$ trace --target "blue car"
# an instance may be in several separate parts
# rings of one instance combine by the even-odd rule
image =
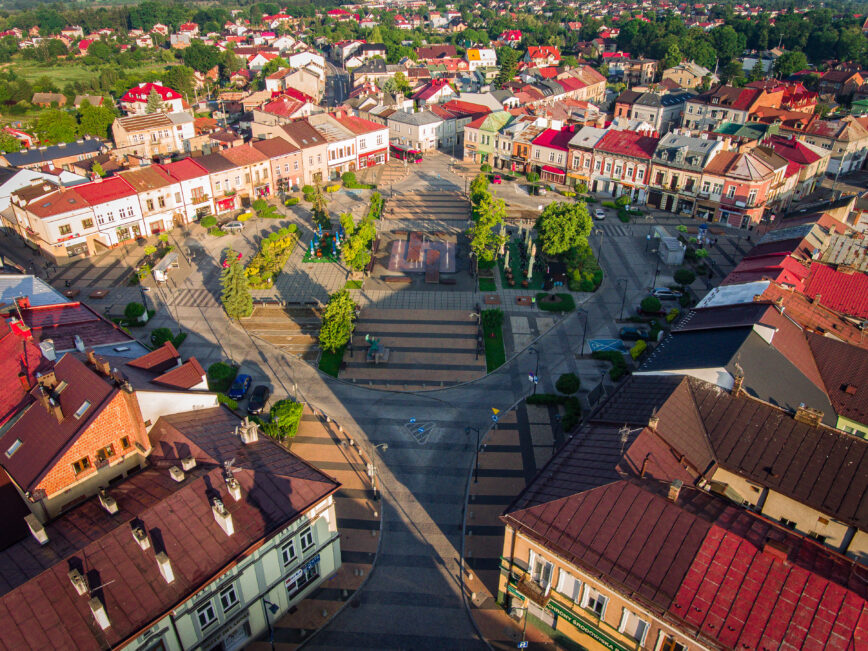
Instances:
[[[244,398],[249,390],[252,380],[251,376],[244,374],[236,376],[229,390],[227,396],[235,400],[240,400]]]

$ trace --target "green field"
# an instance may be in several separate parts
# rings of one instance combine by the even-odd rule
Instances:
[[[98,77],[101,69],[88,67],[81,63],[73,62],[56,62],[44,64],[32,61],[18,61],[3,68],[7,70],[11,67],[16,74],[26,79],[32,83],[41,78],[46,77],[62,89],[65,84],[86,81]],[[125,69],[127,73],[154,71],[161,71],[167,66],[164,62],[153,62],[140,67]]]

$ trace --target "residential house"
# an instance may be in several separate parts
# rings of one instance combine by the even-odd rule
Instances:
[[[497,59],[495,50],[491,48],[470,48],[465,52],[465,57],[468,63],[468,70],[473,71],[481,67],[497,67]]]
[[[325,90],[325,80],[316,72],[308,68],[295,69],[291,68],[284,68],[266,76],[266,89],[272,92],[284,92],[290,89],[301,93],[305,96],[311,101],[317,103],[321,100]]]
[[[708,163],[703,171],[699,200],[696,209],[696,216],[707,221],[724,222],[737,228],[747,228],[759,224],[765,213],[765,206],[775,175],[775,169],[752,153],[742,153],[730,151],[720,152]]]
[[[262,135],[272,133],[270,127],[288,123],[300,118],[309,117],[317,108],[314,104],[284,95],[253,109],[252,114],[251,133],[254,138],[264,137]]]
[[[158,166],[153,165],[132,170],[124,171],[119,174],[137,193],[141,212],[145,223],[145,234],[156,235],[164,231],[172,229],[174,225],[184,225],[186,221],[184,200],[180,182],[173,178]]]
[[[390,141],[398,144],[416,149],[423,152],[435,150],[438,145],[437,135],[443,120],[430,111],[424,111],[416,113],[411,113],[401,110],[393,113],[387,119]]]
[[[159,82],[143,82],[127,91],[121,98],[119,107],[128,115],[147,114],[148,99],[153,91],[161,99],[161,112],[172,113],[179,112],[184,110],[182,95],[174,90],[163,85]]]
[[[572,95],[574,100],[593,102],[599,104],[603,102],[606,94],[606,85],[607,81],[605,77],[589,65],[581,65],[559,75],[556,79],[559,81],[567,77],[572,77],[579,81],[581,85]]]
[[[75,190],[92,208],[101,242],[107,246],[112,247],[142,236],[146,231],[142,213],[135,189],[120,176],[102,179],[98,178],[90,183],[75,186]]]
[[[281,126],[275,131],[275,135],[285,138],[302,150],[303,163],[302,168],[304,175],[303,181],[306,186],[325,182],[329,177],[328,156],[329,144],[325,137],[306,120],[298,120]]]
[[[794,133],[795,137],[811,145],[816,145],[831,152],[827,170],[828,174],[834,175],[845,174],[862,168],[868,154],[868,130],[861,124],[857,118],[847,117],[841,119],[831,120],[816,119],[801,133]]]
[[[498,168],[525,174],[531,171],[532,151],[532,142],[548,127],[549,121],[543,118],[534,119],[526,118],[520,118],[509,122],[498,131],[495,136],[494,163]]]
[[[569,155],[569,143],[576,133],[576,129],[571,125],[558,128],[547,128],[535,138],[532,143],[531,163],[535,172],[539,174],[542,181],[562,184],[566,183],[566,171]]]
[[[60,93],[38,92],[32,95],[31,104],[45,108],[54,106],[61,107],[66,106],[66,96]]]
[[[89,181],[86,177],[71,172],[59,171],[52,173],[28,169],[22,169],[11,167],[0,167],[0,216],[9,209],[12,193],[23,188],[29,187],[35,184],[40,185],[47,182],[58,187],[63,186],[72,186]]]
[[[328,156],[328,173],[330,179],[337,179],[346,171],[356,171],[357,157],[356,144],[356,136],[353,131],[344,126],[331,115],[323,113],[308,117],[308,123],[316,129],[328,144],[327,150]]]
[[[596,143],[590,187],[593,192],[604,192],[616,197],[628,194],[632,203],[645,203],[652,159],[659,140],[657,136],[647,132],[610,130]]]
[[[332,116],[341,126],[355,134],[356,138],[355,147],[357,157],[355,170],[360,170],[387,163],[389,159],[389,131],[387,126],[360,117],[349,115],[340,111]]]
[[[460,150],[463,146],[464,127],[471,122],[481,116],[488,114],[490,110],[487,106],[457,99],[453,99],[445,103],[431,106],[430,110],[443,121],[438,134],[438,146],[446,150],[452,148],[453,152],[456,148]]]
[[[370,82],[381,85],[383,81],[394,77],[394,71],[387,69],[386,63],[384,59],[375,58],[366,62],[361,66],[352,71],[352,83],[354,87]]]
[[[589,188],[593,165],[594,151],[598,143],[606,133],[606,129],[590,126],[583,126],[577,130],[568,143],[569,154],[567,166],[567,184],[585,183]]]
[[[84,94],[75,96],[73,104],[76,109],[80,108],[86,100],[92,107],[104,106],[105,101],[104,96]]]
[[[694,94],[686,92],[662,94],[650,92],[639,92],[631,90],[626,90],[616,99],[614,116],[643,121],[649,123],[660,135],[665,134],[680,123],[685,104]]]
[[[117,118],[112,125],[112,133],[118,155],[129,154],[143,158],[149,158],[190,151],[191,143],[195,136],[194,119],[188,112],[172,113],[135,114]]]
[[[441,59],[453,58],[457,57],[457,51],[454,45],[450,44],[437,44],[433,45],[421,46],[416,49],[417,61],[427,63],[436,62]]]
[[[868,409],[866,403],[866,394],[867,388],[863,379],[868,376],[868,351],[819,333],[809,332],[806,337],[836,416],[835,428],[868,440]]]
[[[866,80],[858,71],[850,70],[827,70],[820,78],[817,83],[817,90],[820,95],[830,95],[834,97],[840,97],[852,95]]]
[[[522,61],[530,67],[541,67],[559,64],[561,59],[560,50],[554,46],[530,46],[527,51]]]
[[[203,217],[215,214],[214,196],[211,187],[208,170],[197,163],[195,159],[188,157],[175,162],[154,166],[159,168],[179,185],[182,197],[184,216],[184,224],[199,220]]]
[[[763,89],[747,88],[738,88],[722,85],[712,90],[689,99],[686,103],[683,115],[682,126],[692,130],[714,130],[726,122],[745,124],[751,111],[764,93]]]
[[[717,154],[725,149],[723,141],[688,136],[673,132],[665,134],[659,141],[652,157],[647,200],[648,205],[670,212],[693,216],[700,190],[703,170]]]
[[[508,111],[499,110],[476,119],[464,126],[463,160],[481,164],[487,163],[491,164],[495,156],[498,135],[503,127],[513,120],[513,116]]]
[[[698,88],[704,84],[706,80],[710,87],[719,83],[719,78],[710,70],[691,61],[685,61],[673,67],[663,71],[662,76],[663,81],[670,80],[674,82],[678,87],[688,89]]]
[[[780,198],[780,209],[785,211],[789,209],[794,202],[799,202],[814,191],[818,183],[823,181],[830,161],[830,152],[818,146],[805,143],[795,139],[777,135],[772,135],[764,141],[764,145],[772,148],[774,152],[788,161],[786,176],[793,178],[792,189]]]
[[[278,137],[273,137],[268,139],[254,141],[250,143],[253,148],[268,158],[275,190],[285,192],[289,192],[292,187],[301,187],[303,178],[303,157],[301,149],[286,139]]]
[[[653,59],[612,58],[608,63],[609,69],[609,76],[619,80],[631,87],[635,85],[645,86],[653,82],[657,73],[659,62]]]
[[[264,199],[272,195],[271,165],[267,156],[249,144],[228,148],[220,152],[222,156],[234,164],[236,177],[233,187],[241,196],[243,202],[246,198],[248,204],[257,199]],[[243,180],[243,184],[239,185],[238,178],[239,173]]]
[[[514,48],[520,44],[522,38],[522,34],[520,30],[507,30],[498,35],[498,40],[507,45]]]
[[[72,166],[83,161],[90,159],[107,150],[107,143],[99,139],[85,138],[85,139],[74,142],[36,148],[25,149],[18,152],[10,152],[0,153],[0,165],[28,169],[61,169],[69,171]]]
[[[208,172],[210,186],[208,194],[213,198],[214,214],[218,215],[241,208],[239,193],[244,187],[242,170],[220,153],[213,153],[195,158],[196,163]]]
[[[445,102],[457,96],[457,94],[447,79],[440,78],[432,80],[423,86],[412,95],[412,99],[421,107],[432,104],[436,104]]]

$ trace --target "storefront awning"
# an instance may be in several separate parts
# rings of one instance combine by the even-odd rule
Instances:
[[[553,174],[565,176],[566,172],[559,168],[552,166],[547,165],[542,167],[542,171]]]

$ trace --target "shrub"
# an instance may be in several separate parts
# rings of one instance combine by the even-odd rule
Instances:
[[[314,195],[315,190],[314,186],[308,185],[304,185],[301,189],[302,193],[306,195],[311,194],[309,195]]]
[[[232,410],[236,410],[238,406],[237,400],[233,399],[222,393],[217,393],[217,399],[218,403],[225,405]]]
[[[217,220],[215,216],[209,215],[204,217],[200,220],[200,224],[205,228],[211,228],[217,225]]]
[[[618,207],[624,207],[630,204],[630,199],[629,195],[624,194],[626,195],[622,195],[615,200],[615,205]]]
[[[146,309],[144,305],[138,302],[130,302],[125,306],[124,315],[128,321],[133,321],[138,320],[141,316],[145,314]]]
[[[674,279],[676,283],[682,286],[686,286],[692,284],[695,280],[696,276],[694,272],[690,270],[685,268],[677,269],[674,275]]]
[[[344,186],[351,187],[356,185],[357,181],[356,176],[354,172],[349,171],[342,174],[341,179]]]
[[[216,227],[214,228],[209,229],[208,233],[213,236],[216,237],[221,237],[227,235],[227,232],[222,230],[222,229]]]
[[[691,299],[689,295],[685,294],[684,294],[678,298],[680,306],[684,308],[685,308],[689,307],[691,303]]]
[[[615,382],[628,372],[626,361],[622,353],[617,351],[596,351],[591,353],[593,359],[605,360],[611,362],[613,366],[609,370],[610,378]]]
[[[482,311],[481,319],[484,329],[491,331],[498,329],[502,326],[504,316],[502,310],[498,309],[487,309]]]
[[[174,335],[171,329],[164,327],[154,329],[151,333],[151,343],[157,348],[161,347],[167,342],[174,342]]]
[[[637,359],[644,353],[647,348],[647,344],[644,340],[639,340],[630,350],[630,354],[633,360]]]
[[[228,390],[238,372],[238,367],[221,362],[215,362],[208,367],[207,372],[207,378],[209,390],[213,391],[224,392]]]
[[[681,233],[687,233],[688,229],[686,225],[681,224],[681,225],[676,226],[676,230]]]
[[[556,382],[555,386],[558,391],[565,394],[574,394],[580,389],[580,380],[574,373],[567,373],[561,375]]]
[[[672,308],[667,314],[665,318],[668,323],[672,323],[679,315],[681,311],[677,308]]]
[[[563,191],[562,194],[565,197],[572,198],[576,196],[576,193],[571,191]]]
[[[548,294],[543,292],[536,295],[536,305],[540,310],[554,312],[569,312],[575,310],[575,303],[572,295],[564,293],[552,294]]]
[[[303,410],[302,404],[289,399],[285,399],[277,402],[272,406],[269,413],[271,421],[270,424],[272,427],[266,429],[267,434],[281,440],[294,437],[296,435]]]
[[[492,167],[491,165],[486,163],[487,164],[482,164],[480,167],[480,171],[484,173],[488,173],[492,172]]]
[[[657,297],[653,296],[648,296],[642,300],[640,306],[642,311],[646,313],[652,313],[659,312],[662,306],[661,302]]]
[[[314,194],[310,193],[305,193],[303,196],[304,200],[309,203],[313,203],[313,202],[315,198]]]
[[[337,192],[342,187],[338,184],[333,184],[325,187],[325,192],[330,193]]]
[[[145,255],[150,256],[156,253],[157,249],[154,245],[148,245],[144,247],[143,251]]]
[[[297,197],[292,197],[285,200],[284,205],[288,207],[289,206],[293,206],[298,204],[299,202],[299,198]]]
[[[536,183],[540,180],[539,174],[532,172],[527,174],[527,179],[529,183]]]
[[[253,213],[249,212],[248,212],[240,214],[237,218],[237,221],[242,222],[246,221],[252,218],[253,214]]]
[[[610,208],[614,209],[617,208],[615,202],[607,200],[605,200],[601,202],[602,207]]]

